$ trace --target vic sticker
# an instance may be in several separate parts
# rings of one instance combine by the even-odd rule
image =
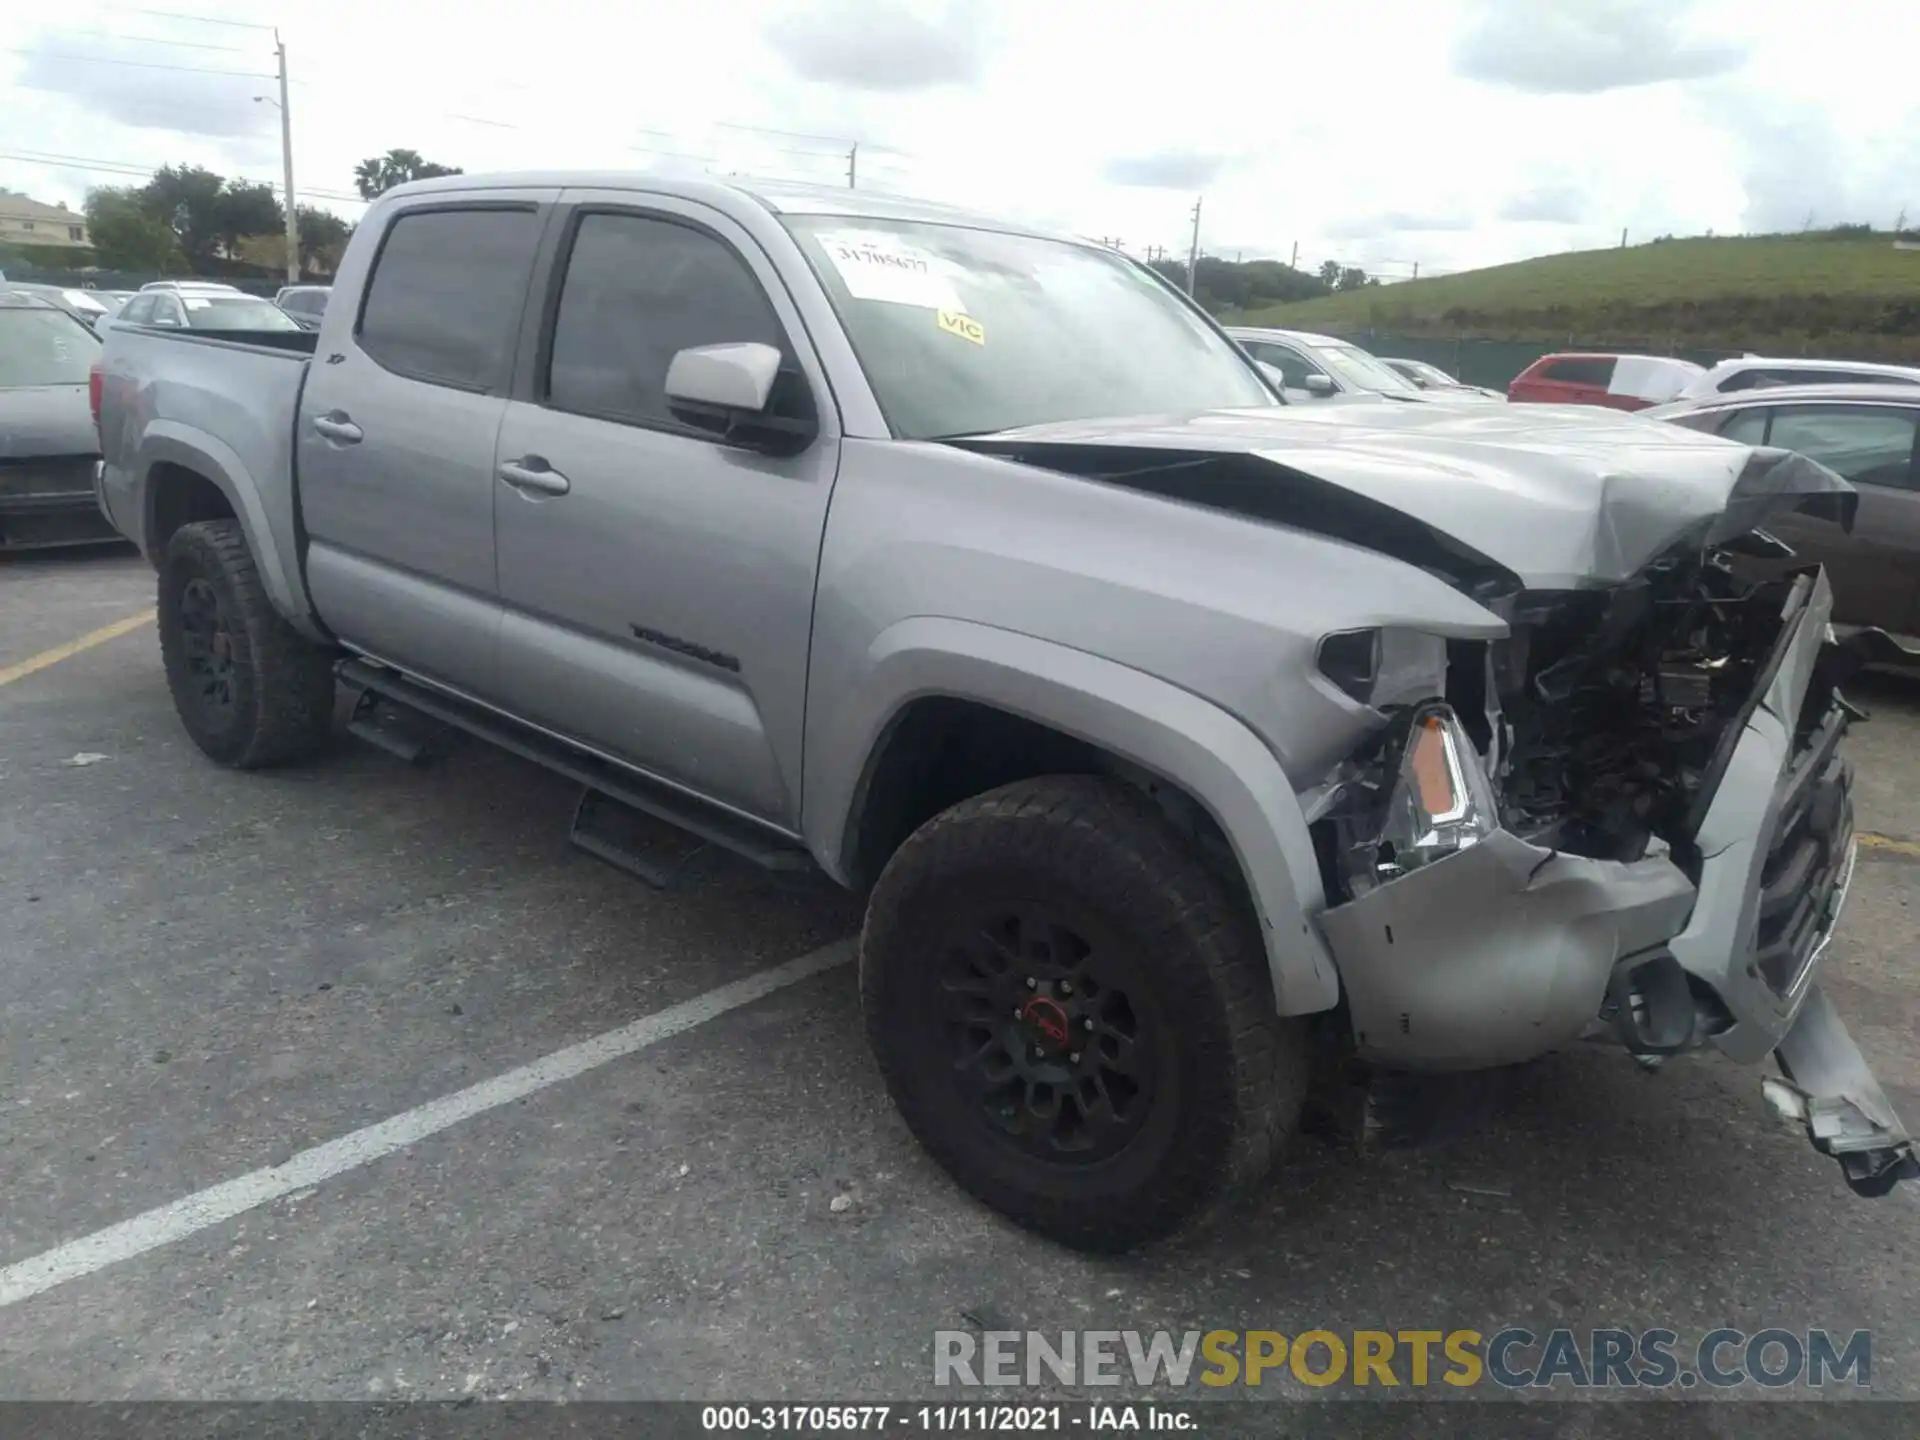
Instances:
[[[955,335],[976,345],[985,346],[985,334],[983,324],[960,311],[943,309],[937,312],[938,327],[943,331]]]

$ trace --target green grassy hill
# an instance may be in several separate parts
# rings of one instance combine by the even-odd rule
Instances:
[[[1373,330],[1397,336],[1510,340],[1611,347],[1750,350],[1774,354],[1829,353],[1864,359],[1920,360],[1920,250],[1895,250],[1890,234],[1880,233],[1668,239],[1631,247],[1560,254],[1457,274],[1360,289],[1233,316],[1233,322],[1340,331]]]

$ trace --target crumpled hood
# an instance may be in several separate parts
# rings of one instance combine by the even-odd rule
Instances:
[[[1597,407],[1533,405],[1379,405],[1297,406],[1033,426],[967,441],[967,447],[1047,467],[1056,446],[1064,463],[1073,451],[1140,452],[1142,465],[1221,453],[1251,454],[1276,465],[1275,485],[1284,485],[1290,472],[1343,489],[1404,514],[1503,567],[1531,589],[1573,589],[1622,583],[1677,543],[1721,544],[1812,498],[1828,496],[1819,512],[1849,525],[1857,498],[1846,480],[1794,452],[1740,445],[1681,427]]]
[[[20,459],[45,456],[95,455],[99,450],[99,442],[92,421],[86,384],[0,389],[0,459]]]

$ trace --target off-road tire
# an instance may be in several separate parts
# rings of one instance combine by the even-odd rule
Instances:
[[[1309,1078],[1306,1039],[1301,1022],[1276,1016],[1264,952],[1246,901],[1235,897],[1147,798],[1123,783],[1090,776],[1060,776],[1017,782],[960,803],[925,823],[891,856],[871,894],[860,947],[860,983],[868,1039],[893,1099],[917,1139],[964,1189],[1018,1223],[1074,1248],[1114,1253],[1160,1239],[1220,1208],[1270,1173],[1299,1118]],[[944,1002],[935,976],[984,896],[1053,897],[1076,913],[1102,917],[1106,932],[1135,944],[1133,973],[1146,976],[1139,1008],[1151,1011],[1172,1041],[1157,1073],[1171,1081],[1165,1122],[1152,1119],[1116,1153],[1090,1166],[1048,1162],[996,1130],[995,1117],[959,1092],[954,1059],[929,1041],[932,1035],[960,1033],[934,1017]]]
[[[236,769],[264,768],[307,758],[327,743],[334,707],[333,655],[299,635],[271,605],[237,520],[225,519],[186,524],[171,536],[160,566],[157,613],[163,660],[176,711],[193,742],[216,763]],[[193,673],[186,601],[191,586],[200,612],[209,598],[220,618],[228,664],[224,703],[207,700],[205,678]]]

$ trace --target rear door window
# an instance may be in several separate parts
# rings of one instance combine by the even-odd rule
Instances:
[[[1549,361],[1535,377],[1562,383],[1606,388],[1611,384],[1616,361],[1608,357],[1567,357]]]
[[[493,207],[403,211],[386,234],[367,288],[357,335],[359,346],[381,367],[412,379],[477,392],[503,388],[508,378],[543,218],[535,207]]]

